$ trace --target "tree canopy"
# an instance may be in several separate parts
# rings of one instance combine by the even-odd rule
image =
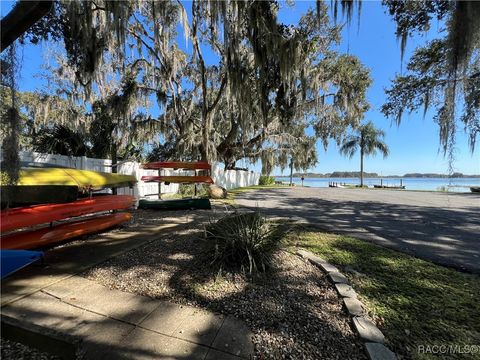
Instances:
[[[435,111],[434,120],[439,126],[440,141],[444,152],[452,156],[457,129],[461,123],[469,136],[469,142],[472,153],[480,131],[480,28],[479,24],[480,14],[480,3],[473,1],[403,1],[383,0],[397,24],[397,35],[401,40],[402,55],[408,37],[417,32],[427,31],[434,20],[444,23],[437,39],[417,48],[407,65],[407,73],[396,76],[390,89],[386,91],[387,101],[381,109],[384,114],[399,123],[405,113],[423,109],[424,115],[431,106]]]
[[[387,100],[381,111],[399,125],[404,114],[420,110],[425,114],[429,108],[433,108],[435,113],[433,120],[439,125],[439,138],[444,154],[449,156],[451,170],[454,159],[454,149],[458,128],[462,126],[468,135],[470,148],[473,153],[480,130],[480,36],[480,1],[460,1],[440,0],[436,1],[396,0],[381,0],[397,25],[396,34],[399,39],[402,61],[408,39],[415,34],[428,31],[434,21],[441,26],[438,38],[416,49],[407,66],[407,73],[398,75],[393,80],[391,88],[386,90]],[[336,19],[339,3],[350,24],[356,3],[359,15],[362,0],[334,0],[334,13]]]
[[[339,54],[333,50],[340,39],[340,27],[332,24],[327,13],[328,7],[322,2],[303,16],[296,26],[282,24],[278,19],[278,4],[274,1],[192,1],[189,13],[180,1],[69,1],[57,0],[49,16],[45,17],[24,36],[24,41],[63,41],[64,52],[56,56],[55,67],[49,70],[55,94],[89,110],[81,120],[98,128],[98,132],[110,132],[109,141],[97,144],[116,147],[162,140],[172,157],[195,158],[223,162],[227,168],[234,167],[237,160],[246,159],[252,162],[263,159],[265,173],[276,165],[285,166],[293,157],[296,169],[308,168],[317,161],[315,145],[318,138],[326,145],[331,138],[339,142],[349,127],[356,127],[367,109],[366,91],[371,82],[368,71],[355,56]],[[184,49],[179,43],[178,35],[179,27],[192,49]],[[155,118],[148,111],[152,106],[159,110]]]
[[[354,56],[336,53],[333,48],[340,40],[340,27],[330,22],[325,2],[319,1],[295,26],[282,24],[278,18],[279,4],[275,1],[192,1],[189,9],[181,1],[56,0],[50,12],[27,31],[22,40],[34,43],[46,40],[54,44],[63,43],[62,50],[50,72],[52,83],[57,85],[47,101],[36,103],[35,114],[47,113],[56,99],[69,100],[72,109],[63,112],[60,123],[82,125],[84,129],[95,127],[111,140],[93,146],[113,154],[120,148],[140,147],[149,142],[160,156],[204,159],[223,162],[227,168],[234,167],[237,160],[262,161],[266,173],[276,165],[284,167],[294,159],[296,169],[307,168],[316,162],[315,144],[318,138],[326,145],[331,138],[340,143],[348,128],[357,126],[368,106],[365,95],[370,82],[369,73]],[[478,2],[448,1],[397,1],[383,0],[383,4],[396,22],[402,53],[408,38],[417,32],[429,30],[432,21],[439,21],[444,25],[439,38],[417,49],[407,65],[407,73],[397,76],[387,94],[388,99],[381,111],[399,123],[404,113],[434,107],[436,114],[434,120],[439,124],[441,144],[446,152],[453,148],[459,120],[470,135],[470,146],[473,151],[479,131],[479,72],[480,6]],[[2,111],[3,126],[14,130],[6,132],[4,152],[15,152],[19,146],[16,136],[24,128],[12,111]],[[360,12],[362,1],[333,1],[333,12],[336,19],[339,4],[350,22],[355,4]],[[180,46],[179,31],[191,48]],[[13,83],[2,73],[2,84]],[[149,110],[152,106],[158,109],[154,118]],[[77,108],[90,110],[77,112]]]

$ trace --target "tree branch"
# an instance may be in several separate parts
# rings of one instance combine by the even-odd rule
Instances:
[[[219,101],[227,83],[227,76],[225,75],[222,80],[222,82],[220,88],[217,93],[216,99],[214,101],[207,109],[207,113],[211,112],[217,105]]]

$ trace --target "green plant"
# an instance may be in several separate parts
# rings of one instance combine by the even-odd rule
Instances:
[[[178,194],[182,197],[190,197],[195,195],[195,190],[194,185],[188,184],[180,184],[179,187]],[[206,192],[205,186],[202,185],[197,188],[197,193],[196,195],[200,197],[207,197],[208,195],[207,190]]]
[[[261,175],[259,179],[259,185],[273,185],[275,182],[275,178],[272,176],[265,175]]]
[[[274,251],[279,247],[280,241],[285,232],[278,226],[269,221],[257,212],[239,213],[235,212],[207,225],[205,229],[205,244],[207,256],[211,258],[211,264],[220,267],[220,271],[224,269],[239,270],[247,272],[251,275],[260,272],[264,272],[270,267]]]
[[[88,139],[86,135],[76,130],[74,130],[66,126],[57,124],[52,127],[45,127],[40,130],[33,142],[33,149],[38,152],[42,153],[63,155],[70,156],[87,156],[90,150],[88,143]]]

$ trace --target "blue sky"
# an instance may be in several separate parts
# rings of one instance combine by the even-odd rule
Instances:
[[[380,156],[366,158],[365,171],[378,173],[384,175],[401,175],[408,172],[427,172],[446,173],[448,169],[448,162],[439,150],[438,126],[432,121],[433,111],[428,111],[424,119],[422,113],[405,116],[399,128],[381,114],[380,109],[385,99],[384,89],[389,87],[396,73],[401,72],[400,47],[395,35],[395,24],[378,1],[363,1],[359,29],[357,25],[356,14],[350,27],[345,26],[340,50],[357,56],[370,69],[373,83],[368,92],[368,99],[372,107],[365,118],[372,121],[386,132],[386,141],[390,148],[390,156],[385,160]],[[44,43],[36,46],[28,45],[20,49],[20,56],[23,60],[19,85],[20,90],[32,90],[43,87],[44,83],[35,75],[41,72],[41,65],[45,59],[44,53],[49,44]],[[308,171],[325,173],[335,171],[358,171],[359,165],[358,154],[351,159],[341,156],[336,145],[332,142],[326,151],[318,143],[319,164]],[[473,155],[469,151],[467,137],[461,127],[457,136],[456,158],[453,170],[468,174],[480,174],[480,150],[478,146]],[[296,1],[293,7],[283,4],[279,14],[280,20],[286,23],[295,23],[308,8],[316,6],[314,2],[304,1]],[[404,59],[404,65],[415,47],[436,36],[439,25],[434,25],[429,33],[419,35],[409,40]],[[0,2],[2,16],[11,9],[12,2]],[[190,4],[186,4],[186,8],[190,9]],[[345,22],[340,16],[339,22]],[[278,170],[273,173],[279,174]]]
[[[351,27],[344,27],[340,49],[356,56],[370,69],[373,83],[368,92],[368,99],[372,107],[364,119],[373,121],[377,127],[386,131],[386,141],[390,148],[390,156],[384,160],[382,156],[370,157],[365,160],[365,171],[378,173],[384,175],[400,175],[410,172],[425,172],[448,173],[448,162],[438,150],[439,146],[438,126],[432,120],[433,112],[429,111],[423,119],[423,113],[406,115],[399,127],[383,116],[380,109],[385,100],[384,89],[390,87],[391,81],[402,69],[400,57],[400,47],[395,35],[395,23],[386,12],[380,1],[363,1],[360,16],[360,24],[358,28],[356,13],[353,17]],[[335,143],[331,143],[325,152],[322,145],[318,145],[319,163],[312,171],[323,173],[335,171],[359,171],[359,154],[350,159],[341,156]],[[467,174],[480,174],[480,153],[478,146],[473,156],[469,150],[467,137],[461,128],[457,136],[456,160],[454,164],[454,170]],[[297,1],[294,8],[285,7],[280,13],[280,18],[284,21],[295,22],[308,7],[314,6],[314,3],[307,1]],[[404,67],[415,47],[437,36],[438,26],[434,24],[429,33],[419,35],[409,40],[404,58]],[[341,23],[346,22],[341,17],[337,20]]]

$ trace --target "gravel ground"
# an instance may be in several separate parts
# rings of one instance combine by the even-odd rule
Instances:
[[[365,359],[366,355],[357,336],[352,330],[348,316],[342,308],[341,302],[332,286],[321,271],[291,253],[281,251],[276,254],[275,268],[268,274],[252,281],[239,274],[224,273],[219,274],[209,267],[202,249],[202,221],[206,221],[213,213],[189,212],[187,216],[199,218],[185,225],[173,232],[160,234],[159,239],[123,255],[114,258],[86,272],[83,276],[111,288],[179,303],[197,306],[221,313],[235,316],[245,321],[252,328],[256,359]],[[177,222],[180,216],[186,216],[181,211],[171,213],[148,211],[136,212],[132,227],[139,223],[150,223],[167,221],[169,216]]]
[[[0,338],[0,342],[1,354],[0,359],[25,360],[61,360],[57,357],[40,351],[34,348],[29,347],[20,343]]]

